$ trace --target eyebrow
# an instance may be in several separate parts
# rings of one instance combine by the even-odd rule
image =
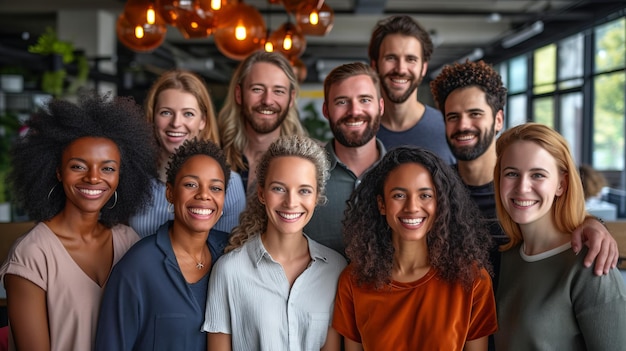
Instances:
[[[200,177],[196,175],[192,174],[186,174],[188,175],[183,175],[181,176],[181,180],[185,178],[191,178],[195,180],[200,180]],[[216,182],[225,183],[224,180],[217,178],[213,178],[209,181]]]
[[[406,192],[410,191],[406,188],[402,187],[394,187],[389,190],[394,191],[402,191]],[[432,191],[435,189],[428,187],[421,187],[423,188],[419,188],[418,191]]]
[[[546,169],[539,167],[534,167],[528,170],[531,171],[542,171],[547,173],[550,174],[550,172]],[[503,170],[514,170],[519,171],[519,168],[510,166],[506,166],[508,167],[504,167]]]
[[[272,181],[268,184],[271,185],[280,185],[284,187],[286,187],[286,184],[280,181]],[[304,187],[306,187],[314,189],[315,187],[313,185],[307,184],[301,184],[297,186],[301,188]]]
[[[72,157],[67,161],[77,161],[88,164],[86,163],[89,163],[84,159],[77,157]],[[118,164],[118,161],[114,160],[105,160],[100,162],[101,163],[113,163]]]
[[[358,98],[367,98],[374,99],[374,96],[369,94],[361,94],[356,97]],[[335,98],[334,97],[333,101],[344,100],[348,100],[351,98],[347,96],[339,96]]]

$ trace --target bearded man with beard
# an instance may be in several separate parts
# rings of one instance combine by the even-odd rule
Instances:
[[[341,227],[346,203],[352,192],[360,183],[365,173],[377,163],[385,153],[385,146],[375,137],[379,128],[381,116],[384,110],[384,103],[381,95],[378,76],[372,68],[363,63],[356,62],[339,66],[332,70],[325,79],[323,113],[328,120],[334,137],[325,147],[330,163],[330,177],[326,185],[327,205],[317,207],[311,219],[304,229],[305,233],[314,240],[337,251],[345,256]]]
[[[443,120],[439,111],[418,101],[418,88],[428,68],[428,63],[433,51],[433,46],[429,33],[419,24],[409,16],[392,16],[378,22],[373,31],[369,45],[368,53],[371,66],[376,70],[379,76],[385,105],[385,109],[377,136],[388,149],[403,145],[410,145],[421,146],[434,152],[448,164],[452,164],[456,162],[445,141]]]
[[[494,136],[504,128],[504,108],[507,97],[507,91],[502,82],[500,75],[490,66],[482,61],[446,66],[435,80],[430,83],[431,91],[444,117],[445,125],[445,135],[449,146],[457,160],[457,171],[469,191],[472,198],[479,207],[495,241],[491,257],[495,275],[493,282],[497,289],[500,256],[498,247],[509,240],[500,227],[496,214],[494,184],[494,170],[497,158]],[[607,274],[610,268],[616,265],[618,256],[617,244],[605,227],[596,219],[590,216],[572,235],[572,247],[575,252],[579,252],[584,242],[590,249],[585,260],[585,266],[590,267],[595,259],[595,271],[596,275]]]
[[[255,171],[257,162],[272,142],[284,135],[307,135],[299,119],[296,102],[296,97],[298,93],[298,82],[290,63],[281,53],[268,53],[262,50],[253,53],[240,63],[231,80],[226,99],[217,119],[221,145],[225,152],[232,170],[240,174],[243,182],[244,189],[249,189],[255,180]]]

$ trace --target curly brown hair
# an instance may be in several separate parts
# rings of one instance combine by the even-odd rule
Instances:
[[[467,61],[461,64],[457,63],[450,65],[444,67],[441,72],[430,84],[431,92],[436,103],[441,112],[445,117],[445,102],[449,94],[456,89],[473,86],[480,88],[486,94],[486,102],[491,108],[494,115],[499,111],[504,109],[506,103],[507,91],[503,84],[500,74],[489,65],[482,60],[477,62],[471,62]]]
[[[377,200],[377,196],[383,196],[384,185],[390,172],[403,163],[416,163],[425,167],[431,175],[436,192],[437,212],[435,220],[426,237],[430,264],[438,273],[441,278],[449,282],[460,282],[467,289],[471,288],[472,284],[480,275],[480,267],[492,272],[487,250],[492,246],[491,237],[476,205],[471,199],[467,190],[454,170],[432,152],[419,147],[406,147],[394,148],[368,173],[349,199],[343,222],[343,232],[346,243],[346,253],[351,262],[356,283],[360,285],[371,285],[377,288],[382,288],[390,282],[395,250],[392,243],[391,230],[384,216],[380,215]]]

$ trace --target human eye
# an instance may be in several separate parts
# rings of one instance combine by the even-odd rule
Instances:
[[[85,170],[86,168],[83,164],[77,163],[73,163],[69,164],[69,166],[70,169],[79,171],[81,170]]]
[[[347,100],[343,99],[340,99],[335,101],[335,105],[340,106],[345,105],[347,104]]]
[[[517,177],[518,175],[518,173],[513,171],[506,171],[508,172],[504,172],[504,176],[510,178]]]
[[[285,191],[284,187],[275,185],[270,188],[271,191],[276,192],[285,192]]]
[[[251,91],[254,93],[262,93],[263,91],[263,89],[259,87],[251,87]]]
[[[308,188],[302,188],[304,189],[300,189],[300,193],[304,195],[309,195],[313,193],[312,189]]]
[[[420,198],[423,199],[429,199],[433,198],[433,194],[428,192],[420,194]]]
[[[102,171],[106,173],[113,173],[117,170],[114,167],[110,166],[106,166],[102,168]]]
[[[404,199],[406,197],[404,193],[398,192],[394,193],[392,193],[391,196],[392,199]]]
[[[407,60],[407,62],[414,63],[416,63],[420,60],[416,57],[408,57]]]
[[[368,104],[372,102],[372,98],[363,98],[359,101],[364,104]]]
[[[195,114],[194,113],[190,111],[185,111],[187,112],[184,112],[183,116],[190,118],[195,116]]]
[[[168,117],[172,115],[171,111],[167,110],[161,110],[159,113],[160,116]]]
[[[536,173],[532,174],[532,177],[536,179],[546,178],[546,176],[544,174],[540,173]]]
[[[216,186],[211,186],[210,189],[212,192],[222,192],[223,190],[224,189],[220,186],[214,185]]]
[[[286,93],[286,91],[282,89],[278,89],[274,90],[274,93],[277,95],[285,95]]]
[[[458,115],[454,114],[450,114],[452,115],[447,115],[446,117],[446,121],[448,121],[452,122],[458,120]]]
[[[196,188],[198,187],[197,183],[193,182],[187,182],[182,185],[186,188]]]

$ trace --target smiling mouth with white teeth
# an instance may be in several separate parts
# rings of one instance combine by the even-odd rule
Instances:
[[[272,115],[277,113],[277,111],[273,110],[263,109],[259,109],[255,111],[259,113],[259,114],[268,115]]]
[[[538,201],[530,200],[521,201],[513,199],[514,200],[512,200],[514,204],[520,207],[529,207],[537,203],[538,203]]]
[[[201,208],[189,208],[189,211],[194,214],[206,216],[211,214],[215,211],[211,209]]]
[[[417,225],[422,223],[424,219],[424,217],[420,217],[422,218],[400,218],[400,221],[405,224],[412,225]]]
[[[170,137],[182,137],[186,135],[186,133],[182,132],[166,132],[166,135]]]
[[[293,220],[298,218],[302,216],[304,214],[302,213],[293,213],[277,212],[279,216],[288,220]]]
[[[101,194],[105,191],[104,190],[94,189],[79,189],[80,192],[90,196],[96,196]]]

